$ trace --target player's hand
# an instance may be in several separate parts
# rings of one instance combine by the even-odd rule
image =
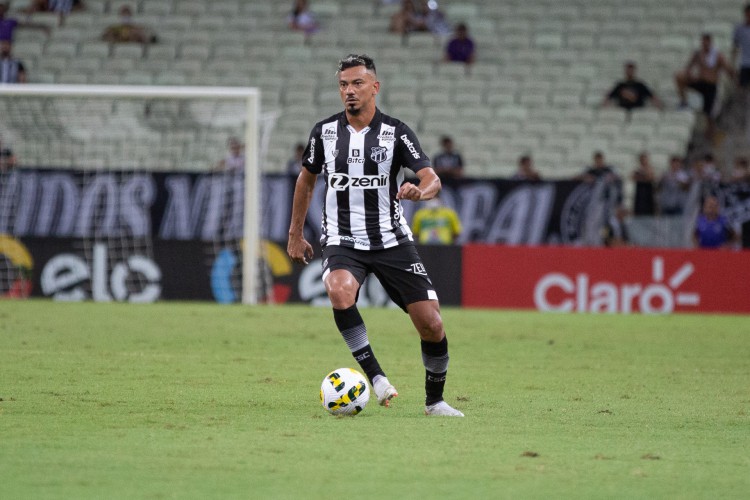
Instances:
[[[288,242],[287,252],[293,262],[308,264],[314,255],[313,249],[309,242],[304,239],[304,237],[298,237],[296,238],[290,238]]]
[[[402,184],[396,196],[398,200],[404,199],[413,201],[417,201],[421,200],[422,194],[422,190],[417,186],[409,182],[404,182],[406,183]]]

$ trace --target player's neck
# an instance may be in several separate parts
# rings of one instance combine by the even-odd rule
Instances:
[[[358,114],[354,115],[350,114],[350,112],[346,110],[346,115],[349,125],[353,127],[358,132],[370,125],[374,117],[375,113],[375,106],[370,109],[366,109],[361,110]]]

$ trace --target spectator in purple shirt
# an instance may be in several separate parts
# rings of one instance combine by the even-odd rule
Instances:
[[[49,34],[50,30],[48,26],[42,24],[26,22],[19,22],[17,19],[7,16],[10,6],[8,1],[2,1],[0,4],[0,41],[5,41],[12,42],[14,37],[15,28],[29,28],[42,30]]]
[[[446,45],[444,57],[444,61],[449,62],[459,62],[467,64],[472,64],[476,56],[476,51],[474,42],[468,35],[468,28],[466,24],[461,23],[456,26],[454,36]]]
[[[9,8],[8,2],[2,2],[0,5],[0,41],[7,41],[12,42],[13,36],[14,31],[18,25],[17,19],[5,17]]]
[[[707,196],[704,201],[702,213],[697,218],[693,237],[696,248],[721,248],[727,246],[736,240],[737,235],[726,216],[721,214],[718,199],[714,196]]]

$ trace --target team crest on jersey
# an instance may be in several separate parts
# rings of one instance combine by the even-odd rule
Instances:
[[[370,158],[377,163],[381,163],[387,160],[387,148],[381,146],[377,146],[371,148]]]
[[[332,153],[331,152],[333,158],[337,158],[338,154],[339,154],[339,150],[333,150]]]

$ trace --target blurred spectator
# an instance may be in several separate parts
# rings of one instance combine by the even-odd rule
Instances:
[[[691,182],[691,177],[684,168],[682,157],[676,156],[670,158],[669,168],[661,177],[658,184],[658,192],[660,213],[664,215],[679,215],[683,213],[684,207],[687,199],[687,195]]]
[[[522,155],[518,160],[518,168],[515,174],[510,178],[513,180],[540,181],[541,177],[534,167],[532,157],[529,155]]]
[[[732,63],[736,65],[737,55],[741,53],[739,77],[739,85],[744,88],[750,86],[750,3],[745,5],[744,10],[744,22],[736,25],[734,31],[733,36]]]
[[[620,179],[614,168],[606,163],[604,154],[600,151],[595,151],[593,154],[593,163],[585,169],[583,173],[576,178],[585,182],[594,182],[600,179],[603,179],[608,182],[620,180]]]
[[[701,157],[693,161],[693,176],[695,180],[715,184],[721,182],[721,174],[716,166],[713,155],[710,153],[706,153]]]
[[[433,168],[440,178],[451,177],[455,178],[462,177],[464,164],[461,155],[454,150],[454,144],[452,138],[448,136],[442,136],[440,142],[442,149],[438,154],[433,157]]]
[[[602,104],[604,106],[614,104],[628,111],[635,109],[644,107],[649,102],[661,110],[663,108],[663,104],[647,85],[636,77],[637,66],[635,62],[627,61],[624,66],[624,79],[620,81],[609,91]]]
[[[401,6],[400,10],[392,15],[390,25],[390,31],[404,35],[414,32],[423,32],[428,31],[436,35],[446,35],[451,32],[451,28],[440,8],[439,10],[437,0],[403,0]]]
[[[734,158],[734,167],[731,175],[729,181],[736,183],[750,183],[750,165],[747,158],[743,156]]]
[[[724,56],[714,47],[711,34],[705,33],[701,35],[701,45],[699,49],[693,52],[685,68],[674,75],[675,82],[680,99],[680,108],[687,108],[687,89],[693,89],[703,96],[703,113],[707,116],[708,124],[706,132],[708,136],[712,135],[714,128],[714,107],[717,96],[719,79],[722,71],[734,78],[735,71],[729,64]]]
[[[308,1],[306,0],[295,0],[292,9],[287,17],[287,22],[290,29],[303,32],[307,35],[310,35],[319,30],[319,24],[314,14],[310,11]]]
[[[294,156],[288,160],[286,165],[286,169],[289,174],[299,174],[302,167],[302,160],[304,153],[305,147],[305,143],[296,143],[294,150]]]
[[[28,28],[44,30],[48,35],[50,31],[49,27],[43,24],[37,24],[29,22],[19,22],[17,19],[7,16],[8,11],[10,6],[10,2],[6,1],[4,2],[0,2],[0,41],[6,41],[13,42],[15,30],[17,28]]]
[[[245,161],[244,146],[237,137],[230,137],[227,142],[228,150],[229,150],[227,154],[213,169],[217,171],[234,172],[239,172],[244,171],[245,165]]]
[[[615,247],[628,246],[630,243],[629,234],[626,223],[628,212],[626,208],[621,205],[618,205],[608,219],[602,231],[602,240],[604,245],[608,247]]]
[[[466,24],[461,23],[456,26],[454,37],[446,45],[444,56],[444,61],[449,62],[458,62],[468,64],[472,64],[475,60],[475,45],[473,41],[468,35],[468,29]]]
[[[111,25],[105,29],[101,38],[105,41],[112,43],[153,43],[157,41],[157,37],[150,33],[148,29],[133,22],[131,8],[126,5],[122,5],[118,12],[119,18],[119,23]]]
[[[721,179],[721,173],[719,169],[716,164],[714,155],[710,152],[704,154],[703,159],[705,165],[704,170],[705,174],[712,178],[718,181],[722,180]]]
[[[424,31],[428,31],[426,17],[426,13],[419,11],[415,5],[413,0],[403,0],[401,3],[401,9],[391,16],[390,25],[390,31],[396,33],[404,35],[414,32]]]
[[[593,164],[589,166],[578,176],[575,179],[590,183],[599,182],[603,182],[605,189],[603,194],[603,198],[619,204],[622,200],[622,180],[613,167],[606,163],[604,155],[601,151],[595,151],[593,155]]]
[[[733,243],[737,238],[737,234],[731,226],[728,219],[721,213],[718,199],[714,196],[707,196],[704,200],[702,212],[696,220],[693,238],[695,246],[699,248],[719,248],[726,247]]]
[[[2,146],[2,138],[0,138],[0,173],[9,171],[16,166],[16,158],[11,150],[11,149]]]
[[[447,20],[443,12],[439,8],[437,0],[419,0],[419,9],[425,16],[427,28],[432,34],[440,36],[449,35],[453,30],[451,25]]]
[[[14,31],[18,26],[19,24],[17,20],[6,16],[9,9],[9,2],[2,2],[0,5],[0,41],[7,41],[12,42],[13,40]]]
[[[0,83],[8,83],[12,84],[19,83],[27,83],[27,75],[23,63],[19,60],[12,57],[12,42],[5,40],[0,41]]]
[[[643,152],[638,155],[638,164],[633,172],[631,177],[635,184],[633,211],[634,215],[655,215],[656,211],[655,200],[655,185],[656,177],[650,161],[648,153]]]
[[[418,243],[423,244],[453,244],[462,232],[462,227],[457,213],[451,208],[446,206],[438,196],[434,198],[425,202],[422,208],[418,209],[415,213],[412,222],[412,229]]]
[[[84,6],[82,0],[31,0],[28,6],[22,10],[25,14],[30,15],[36,12],[58,12],[59,25],[63,26],[66,15],[69,15],[72,10],[83,10]]]

